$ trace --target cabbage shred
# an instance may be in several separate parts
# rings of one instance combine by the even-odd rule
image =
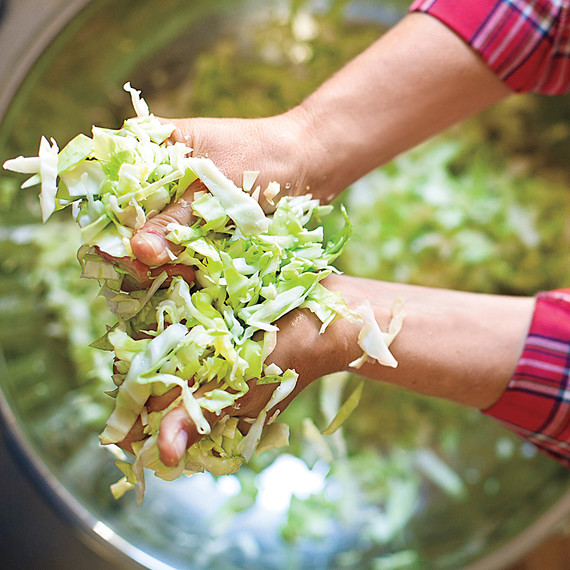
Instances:
[[[234,472],[257,451],[287,444],[288,426],[274,422],[266,426],[267,412],[293,391],[298,373],[265,364],[274,344],[277,319],[296,308],[308,308],[323,322],[322,330],[340,316],[365,323],[360,341],[365,350],[361,361],[371,356],[392,367],[396,364],[387,347],[395,332],[382,333],[364,310],[352,312],[339,295],[325,289],[320,282],[335,270],[332,263],[342,251],[352,229],[345,212],[345,227],[327,243],[318,220],[333,210],[307,195],[280,198],[272,215],[266,215],[251,194],[229,181],[209,159],[190,156],[191,149],[182,144],[168,142],[175,126],[163,124],[151,114],[140,93],[127,85],[137,117],[126,120],[120,130],[93,127],[92,138],[79,134],[60,153],[56,143],[42,138],[38,157],[19,157],[5,162],[4,168],[33,175],[22,187],[41,184],[40,203],[44,222],[56,211],[69,206],[81,229],[82,244],[78,253],[83,276],[100,280],[102,293],[118,322],[94,346],[115,352],[114,390],[115,406],[100,437],[102,444],[120,444],[140,416],[147,438],[133,445],[135,462],[116,461],[125,476],[111,488],[116,498],[136,485],[139,501],[144,497],[144,468],[167,480],[207,470],[217,476]],[[194,267],[194,284],[175,276],[165,288],[166,273],[153,278],[151,287],[127,293],[120,289],[125,274],[99,255],[134,258],[129,239],[150,218],[183,193],[198,178],[208,190],[197,193],[192,205],[195,222],[192,226],[168,225],[168,239],[184,248],[172,262]],[[184,406],[203,438],[188,449],[178,467],[167,467],[160,461],[157,442],[160,423],[165,414],[176,406]],[[252,382],[276,382],[274,396],[253,422],[246,436],[239,431],[238,418],[226,415],[211,428],[202,410],[220,414],[247,393]],[[181,394],[164,411],[148,412],[145,405],[151,395],[160,395],[178,386]],[[193,396],[198,388],[207,384],[209,390],[200,397]]]

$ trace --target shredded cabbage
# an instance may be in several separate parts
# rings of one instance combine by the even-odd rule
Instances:
[[[83,276],[100,280],[101,292],[118,321],[93,347],[114,351],[115,362],[113,378],[115,406],[100,437],[102,444],[120,444],[140,416],[147,439],[133,444],[135,463],[116,462],[124,477],[111,488],[116,498],[136,485],[139,501],[144,495],[144,468],[167,480],[206,470],[216,475],[233,473],[259,450],[286,444],[289,430],[267,414],[294,390],[298,373],[264,363],[275,344],[276,320],[298,306],[312,311],[322,322],[322,331],[337,317],[364,322],[359,342],[365,354],[354,366],[372,357],[389,366],[397,365],[387,346],[401,327],[401,319],[395,319],[388,333],[380,331],[369,306],[351,312],[341,296],[324,288],[319,282],[335,270],[332,263],[342,251],[352,231],[346,212],[344,229],[326,243],[320,225],[310,229],[311,222],[332,211],[330,206],[323,206],[309,195],[280,198],[272,215],[266,215],[253,195],[249,194],[258,172],[244,172],[244,189],[227,179],[210,159],[190,157],[191,148],[167,141],[175,126],[163,124],[151,114],[139,92],[126,83],[137,117],[126,120],[120,130],[93,127],[92,138],[79,134],[59,153],[56,142],[42,138],[38,157],[20,157],[4,162],[5,169],[33,175],[21,187],[41,184],[40,205],[44,222],[56,211],[69,206],[81,230],[82,244],[78,253]],[[196,222],[190,227],[170,223],[167,238],[184,249],[172,262],[195,268],[194,284],[174,276],[165,289],[166,272],[152,279],[149,288],[126,293],[120,289],[125,273],[107,260],[111,257],[134,260],[129,238],[152,216],[174,200],[195,180],[199,178],[209,191],[198,194],[192,206]],[[161,419],[175,406],[184,406],[203,438],[188,449],[179,465],[170,469],[160,462],[157,443]],[[272,398],[253,421],[247,435],[241,434],[236,417],[223,416],[212,429],[202,411],[220,414],[248,392],[250,381],[277,383]],[[160,395],[177,386],[181,394],[163,411],[149,413],[145,406],[150,395]],[[356,405],[360,391],[352,397],[328,430],[334,431]],[[273,182],[264,193],[269,202],[278,196],[279,186]],[[193,394],[204,384],[213,387],[197,399]]]

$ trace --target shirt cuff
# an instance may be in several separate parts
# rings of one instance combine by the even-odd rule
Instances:
[[[510,429],[535,445],[541,450],[565,465],[570,467],[570,288],[537,294],[535,310],[522,354],[513,377],[504,393],[496,404],[483,412],[500,421]]]

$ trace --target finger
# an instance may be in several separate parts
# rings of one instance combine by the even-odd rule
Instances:
[[[195,272],[193,268],[189,266],[180,264],[166,264],[150,270],[150,274],[153,278],[159,276],[164,270],[168,277],[162,286],[167,287],[171,282],[172,277],[178,276],[183,278],[187,283],[192,284],[195,279]],[[148,286],[150,286],[149,282]]]
[[[172,276],[180,276],[189,284],[194,282],[195,276],[194,268],[180,264],[167,264],[152,268],[137,259],[132,259],[125,257],[116,258],[104,252],[97,248],[98,255],[104,260],[121,269],[124,273],[124,275],[121,287],[124,291],[131,291],[143,289],[147,289],[152,285],[153,279],[165,271],[168,277],[162,286],[166,287],[170,284]]]
[[[166,414],[161,422],[158,439],[158,445],[161,461],[167,466],[172,467],[178,465],[187,449],[199,441],[203,436],[199,432],[183,406],[179,406]],[[267,404],[276,386],[275,384],[266,384],[256,385],[254,381],[250,381],[251,390],[239,400],[239,406],[230,406],[224,409],[220,415],[204,410],[204,416],[212,428],[221,418],[229,415],[244,418],[239,424],[239,428],[242,433],[247,433],[251,425],[246,418],[255,419]],[[298,390],[279,405],[270,410],[266,420],[269,420],[276,410],[283,411],[300,389]],[[197,397],[203,392],[211,388],[203,385],[195,395]]]
[[[139,416],[125,438],[120,442],[116,444],[126,451],[134,455],[132,447],[132,443],[139,442],[147,438],[147,436],[144,432],[144,428],[141,417]],[[159,411],[165,408],[180,395],[180,387],[175,387],[164,394],[160,396],[152,396],[147,400],[146,407],[148,412],[152,412]],[[114,372],[116,372],[115,363],[114,366]]]
[[[166,414],[161,422],[158,437],[158,446],[161,461],[168,467],[173,467],[179,464],[187,449],[199,441],[204,435],[199,433],[194,423],[183,406],[178,406]],[[222,415],[216,415],[215,413],[204,411],[204,416],[212,427],[221,419]]]
[[[191,204],[196,192],[205,190],[205,186],[198,180],[191,184],[181,197],[177,201],[170,204],[161,212],[148,220],[142,228],[135,233],[131,240],[132,251],[137,259],[148,266],[159,266],[172,261],[174,257],[180,253],[181,247],[168,241],[166,237],[168,232],[167,227],[170,223],[177,223],[183,225],[189,225],[192,221],[192,211]]]
[[[187,449],[199,441],[203,436],[197,429],[185,408],[181,405],[167,413],[161,421],[158,438],[158,446],[161,460],[165,465],[170,467],[178,465]],[[275,386],[263,385],[256,386],[256,390],[251,390],[244,399],[243,407],[240,400],[240,406],[230,406],[226,408],[219,414],[203,410],[204,416],[212,428],[221,419],[227,415],[243,416],[255,418],[270,398]],[[214,387],[214,382],[203,385],[193,396],[199,397]],[[167,398],[166,406],[174,399],[172,391],[167,393],[160,398]],[[163,406],[166,402],[148,399],[151,405]]]
[[[166,413],[161,421],[158,436],[158,447],[161,460],[167,466],[174,466],[178,465],[187,449],[202,438],[203,434],[199,433],[194,422],[190,417],[185,407],[181,405]],[[180,390],[175,388],[162,396],[149,399],[149,403],[158,409],[162,409],[168,405],[180,394]],[[204,416],[212,428],[223,416],[203,409]],[[194,393],[194,397],[199,398],[206,392],[212,389],[214,383],[210,382],[202,386]]]
[[[194,424],[183,407],[179,406],[165,415],[160,426],[158,438],[158,447],[161,460],[166,466],[171,467],[178,465],[186,450],[191,444],[192,440],[198,441],[198,433]]]

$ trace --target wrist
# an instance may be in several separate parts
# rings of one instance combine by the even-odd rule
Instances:
[[[330,203],[348,184],[344,185],[340,171],[345,168],[346,163],[341,156],[341,133],[336,133],[337,127],[336,122],[326,117],[327,111],[309,101],[305,101],[284,114],[294,126],[295,136],[295,162],[304,174],[302,183],[296,187],[295,194],[310,194],[322,203]]]

